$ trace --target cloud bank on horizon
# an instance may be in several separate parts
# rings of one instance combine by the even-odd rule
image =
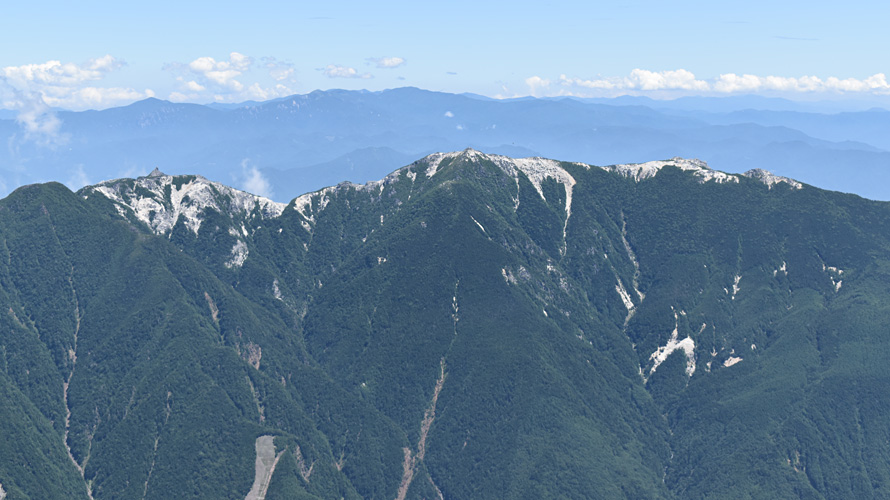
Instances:
[[[106,108],[125,104],[151,97],[157,97],[176,102],[217,102],[234,103],[252,100],[260,101],[297,94],[296,65],[270,56],[257,58],[232,51],[225,60],[203,55],[189,62],[166,63],[160,70],[170,76],[171,90],[165,94],[150,89],[138,90],[132,87],[104,86],[100,82],[127,64],[124,60],[108,55],[92,59],[80,64],[55,60],[0,68],[0,109],[23,110],[36,107],[78,110]],[[374,75],[346,65],[329,64],[317,70],[330,79],[372,79]],[[383,71],[403,67],[407,62],[405,58],[394,56],[365,58],[365,63]]]
[[[108,54],[81,63],[63,62],[56,60],[0,68],[0,108],[17,110],[26,128],[36,134],[53,130],[52,119],[38,120],[45,108],[81,109],[101,109],[126,104],[149,97],[157,97],[176,102],[211,102],[234,103],[251,100],[262,101],[314,90],[304,87],[297,78],[301,68],[296,64],[270,56],[256,57],[232,51],[224,58],[201,56],[187,62],[166,63],[159,72],[166,75],[168,90],[160,91],[106,83],[109,79],[121,80],[120,72],[129,64],[124,60]],[[513,87],[521,90],[509,90],[503,85],[503,92],[489,95],[496,98],[573,96],[578,97],[613,97],[621,95],[646,95],[674,97],[693,95],[766,94],[793,98],[802,95],[827,99],[843,96],[890,96],[890,85],[884,73],[876,73],[866,78],[764,75],[724,73],[712,78],[700,78],[687,69],[656,71],[637,68],[625,76],[570,77],[563,73],[554,79],[531,75]],[[317,71],[329,80],[365,80],[365,89],[378,90],[392,86],[371,83],[376,74],[351,66],[332,63],[313,70],[302,68],[303,72]],[[398,56],[364,57],[364,64],[373,70],[387,72],[406,67],[407,59]],[[398,81],[406,81],[405,77],[399,76]]]
[[[702,94],[761,93],[765,92],[842,94],[847,93],[869,93],[877,95],[890,95],[890,86],[884,73],[877,73],[865,79],[829,77],[824,79],[814,76],[790,77],[727,73],[708,80],[698,78],[691,72],[684,69],[661,71],[651,71],[643,69],[634,69],[627,77],[602,77],[591,79],[571,78],[563,74],[554,80],[533,76],[525,79],[530,95],[537,96],[572,95],[584,97],[588,96],[615,95],[656,91],[679,91]]]
[[[155,96],[151,89],[140,91],[130,87],[102,86],[94,84],[126,65],[126,61],[107,55],[101,57],[90,59],[80,64],[55,60],[18,66],[8,66],[0,69],[0,95],[2,107],[9,109],[21,109],[29,106],[33,100],[39,99],[45,106],[84,109],[94,107],[107,107],[108,103],[129,102]]]

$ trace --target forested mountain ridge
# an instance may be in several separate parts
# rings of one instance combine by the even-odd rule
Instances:
[[[0,482],[7,498],[259,498],[552,498],[885,498],[890,496],[890,429],[886,423],[890,308],[890,205],[818,189],[759,170],[732,176],[687,159],[599,167],[534,158],[515,159],[469,150],[431,155],[368,185],[344,183],[277,204],[194,176],[151,176],[110,181],[72,193],[59,184],[24,186],[0,202],[0,296],[4,334],[0,338],[0,436]],[[255,467],[261,447],[268,467]]]

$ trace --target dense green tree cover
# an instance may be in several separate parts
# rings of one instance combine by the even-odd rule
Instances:
[[[274,436],[275,465],[266,498],[890,498],[890,380],[885,361],[890,355],[890,206],[852,196],[737,176],[722,184],[670,165],[641,180],[595,167],[562,162],[549,171],[521,169],[506,159],[468,152],[420,161],[368,186],[344,184],[297,198],[275,218],[259,210],[204,209],[196,232],[182,218],[158,235],[132,211],[87,188],[75,195],[57,183],[21,188],[0,203],[0,482],[11,498],[245,498],[254,482],[257,437]],[[162,201],[172,204],[170,192],[197,179],[175,176]],[[241,243],[248,258],[234,265],[230,255]],[[226,191],[214,188],[216,207],[226,207]]]

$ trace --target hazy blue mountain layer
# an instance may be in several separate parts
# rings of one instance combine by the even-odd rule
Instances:
[[[0,151],[0,190],[5,194],[21,184],[57,180],[76,187],[103,179],[145,175],[157,166],[173,174],[200,174],[285,202],[298,195],[346,180],[362,183],[381,178],[402,165],[433,152],[474,148],[514,157],[541,156],[601,165],[679,156],[700,158],[730,173],[762,168],[825,188],[855,193],[871,199],[890,200],[890,154],[886,131],[890,114],[882,110],[837,113],[775,99],[741,97],[663,101],[626,97],[609,100],[533,99],[499,100],[405,88],[377,92],[330,90],[262,102],[206,106],[149,99],[123,107],[99,111],[57,112],[58,127],[44,127],[52,133],[34,133],[10,118],[0,120],[0,136],[8,146]]]
[[[887,423],[890,343],[890,205],[817,188],[757,169],[741,175],[718,172],[693,159],[600,167],[535,158],[515,159],[469,150],[430,155],[369,184],[342,183],[279,204],[196,176],[152,175],[104,182],[73,193],[60,184],[27,185],[0,202],[0,393],[0,485],[7,498],[532,498],[890,498],[890,427]]]

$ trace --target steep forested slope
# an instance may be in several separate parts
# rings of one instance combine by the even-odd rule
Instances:
[[[0,483],[9,498],[167,498],[172,496],[220,498],[340,498],[885,498],[890,496],[890,436],[887,357],[890,349],[890,205],[813,188],[760,171],[728,176],[691,159],[602,167],[537,159],[517,160],[469,151],[429,156],[369,185],[340,184],[280,205],[194,176],[152,176],[104,182],[74,194],[58,184],[24,187],[0,203],[2,318]],[[258,452],[267,467],[254,467]]]

